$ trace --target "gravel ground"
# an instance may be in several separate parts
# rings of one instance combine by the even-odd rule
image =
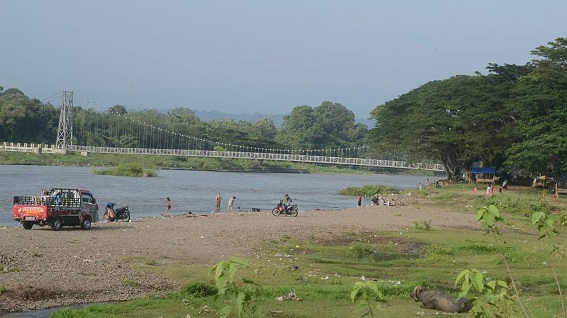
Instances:
[[[273,217],[268,211],[217,213],[206,216],[181,216],[135,220],[127,223],[96,223],[89,231],[67,226],[56,232],[47,227],[34,226],[32,230],[25,230],[21,227],[0,228],[0,313],[20,311],[82,303],[121,301],[170,291],[180,286],[180,282],[172,281],[156,275],[132,269],[131,265],[141,261],[154,260],[159,264],[173,263],[186,264],[213,264],[232,256],[250,257],[255,255],[261,242],[287,235],[299,238],[314,238],[318,240],[329,240],[341,233],[396,230],[414,226],[414,221],[432,221],[432,228],[458,227],[477,228],[475,213],[462,213],[423,206],[413,203],[408,206],[372,206],[333,211],[301,211],[298,217]]]

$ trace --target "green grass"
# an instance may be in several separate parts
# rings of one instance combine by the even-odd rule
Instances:
[[[490,279],[511,282],[503,260],[505,256],[520,291],[520,296],[534,317],[563,317],[557,285],[558,280],[564,296],[567,289],[567,263],[564,256],[550,255],[553,247],[549,241],[538,240],[537,230],[530,226],[530,212],[544,210],[558,220],[565,213],[566,199],[553,200],[535,191],[524,190],[499,194],[487,199],[484,194],[474,194],[472,185],[461,185],[435,189],[425,189],[417,194],[422,198],[421,209],[432,205],[449,207],[459,213],[470,213],[476,215],[479,207],[488,203],[500,205],[505,224],[500,237],[503,241],[501,245],[479,228],[444,229],[415,227],[389,232],[355,232],[338,234],[330,240],[298,240],[288,236],[278,241],[265,242],[256,258],[248,260],[249,267],[239,267],[236,284],[252,296],[251,302],[258,306],[257,317],[356,317],[362,314],[350,300],[350,295],[355,283],[363,279],[376,282],[386,300],[378,312],[377,317],[409,317],[422,313],[426,316],[437,316],[436,311],[423,309],[410,298],[409,294],[416,285],[423,285],[457,295],[458,289],[453,285],[459,273],[466,269],[477,269]],[[137,269],[154,273],[183,282],[184,286],[164,297],[149,298],[112,305],[92,305],[82,310],[66,310],[55,313],[52,317],[188,317],[218,317],[227,300],[214,296],[214,277],[209,274],[210,266],[199,264],[192,265],[165,263],[139,256],[127,256],[124,260]],[[293,289],[301,300],[277,300],[288,293]],[[259,287],[243,284],[245,278],[256,282]],[[565,226],[557,223],[560,234],[565,232]],[[551,266],[558,276],[556,281]],[[470,317],[467,313],[459,317]]]

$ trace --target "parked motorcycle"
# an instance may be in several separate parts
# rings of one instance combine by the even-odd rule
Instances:
[[[119,208],[114,208],[116,204],[111,202],[108,202],[106,206],[106,210],[104,215],[104,219],[110,221],[108,222],[113,222],[117,220],[122,220],[125,222],[129,222],[130,220],[130,212],[128,206],[124,206]],[[109,209],[113,211],[115,216],[113,218],[109,216]]]
[[[294,204],[286,207],[281,200],[280,201],[276,207],[272,210],[272,215],[275,216],[283,215],[288,216],[292,216],[296,217],[298,214],[298,209],[297,204]]]

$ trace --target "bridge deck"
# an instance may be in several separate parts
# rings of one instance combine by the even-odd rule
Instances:
[[[130,148],[100,147],[82,146],[72,145],[67,147],[68,151],[91,153],[135,154],[142,155],[161,155],[222,158],[264,160],[328,164],[362,166],[393,168],[444,172],[443,165],[436,163],[408,163],[401,161],[361,158],[334,157],[309,155],[268,153],[256,152],[233,151],[194,150],[172,149]],[[40,152],[50,153],[57,152],[56,147],[45,145],[23,144],[7,143],[0,143],[0,151]]]

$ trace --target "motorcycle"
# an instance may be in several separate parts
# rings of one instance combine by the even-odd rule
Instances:
[[[280,201],[276,207],[272,210],[272,215],[275,216],[283,215],[288,216],[292,216],[296,217],[298,214],[298,209],[297,204],[294,204],[286,207],[281,200]]]
[[[130,212],[128,206],[124,206],[119,208],[114,209],[115,204],[111,202],[108,202],[106,206],[106,210],[104,216],[104,220],[108,220],[109,222],[113,222],[117,220],[122,220],[125,222],[129,222],[130,220]],[[115,216],[112,218],[108,215],[109,211],[108,212],[109,209],[113,211]]]

